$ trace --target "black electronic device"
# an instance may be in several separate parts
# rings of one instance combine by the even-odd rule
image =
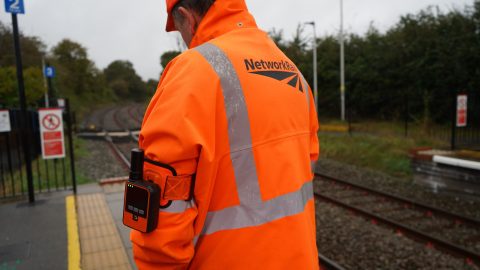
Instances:
[[[154,182],[144,181],[143,176],[144,152],[142,149],[133,149],[131,152],[131,162],[129,179],[125,185],[123,216],[123,222],[126,226],[144,233],[148,233],[152,231],[157,227],[160,202],[160,196],[161,190]]]

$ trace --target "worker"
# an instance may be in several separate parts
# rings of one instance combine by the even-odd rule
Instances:
[[[189,49],[171,61],[163,72],[157,89],[146,111],[139,138],[139,145],[145,152],[144,177],[160,186],[162,202],[156,229],[151,233],[131,232],[135,264],[141,269],[318,269],[312,168],[319,154],[317,113],[309,86],[295,64],[283,54],[265,32],[259,30],[243,0],[166,0],[168,17],[165,31],[179,31]]]

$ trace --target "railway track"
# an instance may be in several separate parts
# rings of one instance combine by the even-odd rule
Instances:
[[[480,221],[433,207],[405,198],[376,190],[346,181],[319,174],[315,174],[316,187],[315,192],[315,197],[320,200],[329,202],[372,220],[372,224],[382,224],[393,228],[398,233],[424,243],[427,248],[434,248],[465,259],[466,263],[480,265]]]
[[[133,106],[126,106],[128,107],[117,108],[113,108],[109,110],[104,114],[103,123],[104,134],[102,135],[117,159],[127,172],[129,171],[130,167],[130,150],[138,146],[138,137],[135,137],[132,133],[132,127],[131,123],[127,118],[131,117],[130,111],[132,110]],[[121,131],[126,131],[127,136],[123,137],[118,137],[114,138],[108,133],[113,132],[118,132]]]
[[[143,119],[143,114],[144,106],[141,104],[129,104],[131,105],[115,106],[110,106],[90,112],[85,118],[80,125],[80,129],[84,132],[96,132],[107,131],[114,132],[129,130],[139,130]]]

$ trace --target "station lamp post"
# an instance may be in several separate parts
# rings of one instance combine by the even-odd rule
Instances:
[[[313,86],[314,90],[313,91],[315,104],[315,108],[318,114],[318,96],[317,79],[318,81],[317,75],[318,77],[317,70],[317,47],[316,26],[314,21],[310,21],[312,22],[306,22],[305,24],[314,26],[313,27],[313,42],[312,47],[313,45],[312,51],[313,49],[313,77],[314,81]]]

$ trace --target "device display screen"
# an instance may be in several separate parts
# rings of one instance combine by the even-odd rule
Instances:
[[[147,214],[146,211],[147,211],[148,197],[148,192],[145,190],[141,188],[137,187],[133,185],[127,184],[126,201],[126,211],[131,213],[145,218]]]

